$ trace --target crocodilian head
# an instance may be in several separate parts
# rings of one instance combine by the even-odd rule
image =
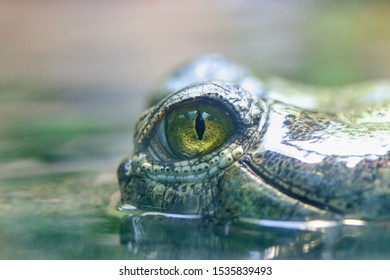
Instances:
[[[118,174],[123,203],[131,204],[141,209],[180,214],[195,214],[218,219],[233,219],[239,217],[268,218],[277,219],[291,217],[291,213],[299,206],[296,202],[283,199],[282,195],[262,182],[249,167],[251,151],[258,148],[267,113],[267,107],[263,101],[253,98],[251,94],[235,85],[218,82],[209,82],[192,85],[172,94],[145,112],[136,125],[134,141],[134,153],[119,166]],[[307,209],[303,208],[295,212],[304,216]]]

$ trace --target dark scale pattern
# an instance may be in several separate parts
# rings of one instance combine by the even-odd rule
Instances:
[[[294,114],[289,114],[284,118],[286,119],[283,124],[289,131],[287,136],[289,140],[303,141],[305,140],[319,138],[321,137],[319,132],[326,130],[331,122],[331,120],[335,115],[330,114],[315,112],[311,112],[299,111]],[[313,135],[316,134],[317,136]]]
[[[284,193],[308,204],[326,210],[330,210],[338,213],[367,218],[374,218],[384,214],[389,215],[390,208],[390,190],[389,171],[388,167],[382,164],[378,169],[378,162],[389,162],[389,154],[379,158],[377,161],[371,161],[365,160],[357,164],[354,168],[350,168],[333,156],[329,156],[319,163],[313,164],[308,164],[298,160],[275,152],[266,151],[262,153],[258,152],[254,154],[250,163],[253,170],[270,185],[275,187]],[[383,194],[378,196],[379,192],[379,188]],[[387,208],[389,211],[383,211]]]

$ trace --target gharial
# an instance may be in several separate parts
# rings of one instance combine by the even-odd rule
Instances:
[[[390,213],[390,82],[382,81],[337,89],[318,89],[274,78],[259,80],[244,68],[216,55],[208,55],[197,59],[183,66],[166,80],[154,96],[150,107],[139,119],[135,128],[133,153],[120,164],[118,171],[122,203],[130,204],[143,210],[182,214],[194,214],[220,221],[232,220],[243,217],[261,219],[302,221],[316,219],[327,219],[352,218],[367,220],[389,220]]]

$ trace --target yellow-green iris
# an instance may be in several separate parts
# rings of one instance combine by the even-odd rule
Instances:
[[[208,154],[220,146],[231,137],[235,130],[235,126],[232,118],[226,110],[219,106],[213,106],[209,104],[204,104],[195,106],[191,104],[187,104],[175,109],[167,115],[165,131],[166,131],[166,138],[170,149],[180,157],[191,158],[196,156]]]

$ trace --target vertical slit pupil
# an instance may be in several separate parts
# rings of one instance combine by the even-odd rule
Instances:
[[[199,140],[201,141],[203,138],[204,133],[206,128],[205,122],[202,116],[202,112],[198,110],[197,115],[195,122],[195,129]]]

